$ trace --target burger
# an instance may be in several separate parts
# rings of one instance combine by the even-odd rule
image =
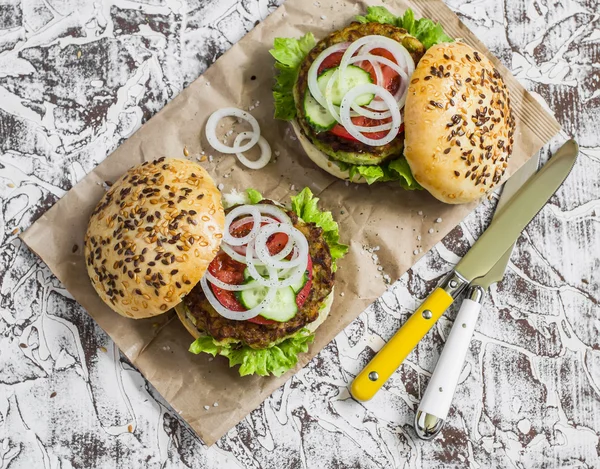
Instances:
[[[396,181],[406,190],[425,189],[442,202],[455,204],[476,201],[501,182],[512,150],[515,122],[511,111],[508,91],[499,72],[484,55],[446,35],[440,25],[426,18],[415,20],[412,10],[397,18],[384,7],[368,7],[366,16],[358,16],[355,22],[317,42],[310,32],[300,39],[277,38],[271,51],[278,72],[274,93],[276,118],[290,121],[308,157],[320,167],[338,178],[365,183]]]
[[[280,375],[296,365],[299,353],[306,352],[316,329],[326,318],[332,305],[336,261],[346,253],[347,247],[339,243],[338,227],[330,212],[322,212],[317,206],[317,200],[308,188],[293,197],[289,209],[264,198],[255,189],[239,196],[232,206],[224,210],[220,192],[207,172],[199,165],[189,160],[162,158],[132,168],[118,180],[102,198],[91,215],[85,238],[85,255],[87,271],[93,286],[102,300],[117,313],[132,319],[149,318],[175,309],[179,318],[195,339],[190,348],[191,352],[226,356],[231,366],[240,365],[239,374]]]

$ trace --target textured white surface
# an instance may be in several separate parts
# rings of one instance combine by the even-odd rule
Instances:
[[[504,281],[494,288],[482,311],[445,431],[432,443],[419,442],[412,429],[414,413],[456,313],[451,311],[442,319],[373,401],[358,404],[349,397],[346,385],[476,239],[490,220],[495,200],[483,204],[302,370],[210,449],[206,448],[73,300],[42,263],[15,238],[98,163],[277,5],[266,0],[145,0],[141,1],[77,0],[0,0],[0,468],[141,467],[246,468],[447,467],[600,467],[600,307],[600,182],[600,110],[600,22],[595,1],[452,0],[448,4],[528,88],[543,95],[566,131],[541,153],[543,161],[566,135],[577,135],[583,152],[571,177],[520,238]],[[205,402],[209,412],[219,411],[213,402]],[[372,253],[365,251],[365,262],[372,262]]]

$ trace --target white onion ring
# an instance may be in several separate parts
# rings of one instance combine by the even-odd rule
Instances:
[[[245,217],[232,223],[229,228],[230,228],[230,231],[235,230],[244,225],[250,222],[254,223],[254,218],[251,216],[247,217]],[[261,216],[261,224],[264,223],[268,224],[271,223],[276,223],[279,221],[273,218]]]
[[[257,207],[261,214],[265,214],[270,215],[276,218],[280,222],[292,226],[293,224],[290,218],[284,210],[274,205],[264,204],[259,204],[255,206]]]
[[[257,257],[268,267],[283,269],[297,266],[308,262],[308,242],[303,234],[295,227],[283,224],[274,224],[263,227],[255,239],[255,248]],[[285,233],[293,240],[298,248],[298,256],[288,261],[275,260],[270,254],[267,245],[268,238],[275,233]]]
[[[339,66],[340,76],[340,80],[343,81],[344,76],[346,69],[354,55],[361,47],[366,46],[364,52],[368,52],[376,48],[384,48],[390,52],[398,65],[407,64],[407,74],[412,75],[414,68],[414,62],[402,44],[388,37],[375,35],[369,35],[358,39],[351,44],[345,51]],[[410,64],[412,61],[412,70]]]
[[[256,206],[248,205],[242,205],[235,208],[229,212],[225,218],[225,224],[223,238],[224,242],[232,246],[241,246],[250,242],[257,236],[261,225],[261,216],[260,212]],[[246,214],[250,214],[255,222],[249,234],[243,237],[234,237],[230,232],[231,223],[240,216]]]
[[[339,75],[339,70],[335,70],[327,83],[325,91],[325,97],[326,107],[329,112],[334,118],[338,123],[341,123],[341,119],[339,113],[339,106],[333,105],[331,94],[333,86]]]
[[[399,109],[403,107],[405,103],[408,90],[408,83],[409,77],[396,63],[384,57],[369,54],[367,55],[359,55],[352,58],[350,62],[352,64],[360,61],[364,61],[368,60],[372,63],[382,63],[395,71],[400,76],[400,85],[394,96],[398,104]],[[352,110],[361,115],[368,118],[381,120],[391,117],[391,113],[389,110],[384,112],[378,112],[371,109],[382,110],[388,107],[381,107],[380,104],[385,106],[384,102],[377,101],[377,97],[366,106],[360,106],[355,103],[352,106]],[[382,86],[379,77],[377,84]],[[366,110],[365,107],[372,108]]]
[[[398,134],[402,120],[400,111],[394,98],[391,93],[384,88],[374,84],[363,84],[355,87],[345,94],[340,107],[340,116],[344,127],[354,138],[368,145],[373,146],[385,145],[393,140]],[[351,107],[356,97],[366,93],[371,93],[381,97],[388,106],[392,114],[392,127],[386,136],[380,139],[372,139],[363,135],[357,128],[357,126],[351,121],[350,114]]]
[[[279,275],[275,281],[272,277],[265,278],[258,273],[255,266],[258,265],[264,265],[264,263],[259,263],[254,260],[254,246],[249,246],[247,251],[246,262],[251,277],[260,285],[272,288],[281,288],[288,287],[297,282],[297,280],[305,273],[308,263],[308,258],[306,258],[306,266],[302,263],[298,264],[293,272],[289,277],[279,281]],[[266,266],[269,273],[276,270],[272,267]],[[288,269],[284,269],[278,273],[281,274],[287,273]]]
[[[321,92],[317,84],[318,72],[321,65],[328,56],[334,53],[344,51],[349,45],[349,42],[336,44],[322,51],[312,63],[307,75],[307,81],[309,90],[311,94],[319,104],[325,108],[327,108],[325,98]]]
[[[251,284],[240,284],[238,285],[234,284],[230,284],[223,282],[214,276],[207,270],[205,274],[207,281],[219,288],[224,290],[231,291],[242,291],[254,288]]]
[[[251,169],[262,169],[270,162],[272,154],[270,145],[265,138],[261,135],[258,140],[258,144],[261,152],[260,157],[254,161],[250,160],[241,152],[236,152],[236,155],[240,163]],[[246,131],[237,135],[234,141],[234,147],[241,147],[240,144],[245,140],[252,139],[255,133]]]
[[[260,304],[253,308],[246,311],[233,311],[225,307],[218,301],[208,283],[206,276],[204,276],[200,281],[202,289],[208,301],[219,314],[227,319],[241,321],[251,319],[257,316],[271,303],[274,298],[276,293],[276,288],[269,289],[265,298]]]
[[[236,251],[230,246],[226,243],[224,241],[221,245],[221,249],[234,260],[243,264],[247,263],[246,262],[245,254],[241,254]],[[261,263],[262,264],[257,263],[255,264],[258,265],[264,265]]]
[[[223,108],[213,112],[206,123],[205,132],[209,144],[216,150],[226,154],[241,153],[249,150],[259,141],[260,135],[260,128],[258,122],[253,116],[246,112],[236,108],[231,107],[229,108]],[[235,144],[231,147],[224,144],[217,138],[216,131],[218,122],[225,117],[235,117],[243,119],[250,123],[252,127],[252,136],[247,144],[240,146]]]

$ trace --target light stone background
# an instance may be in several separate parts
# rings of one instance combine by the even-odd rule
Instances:
[[[600,467],[600,293],[598,275],[600,268],[600,25],[598,1],[451,0],[447,3],[528,88],[544,97],[565,129],[542,153],[543,162],[567,135],[577,135],[583,152],[571,176],[520,238],[504,281],[491,289],[491,298],[485,303],[445,432],[433,442],[420,442],[412,429],[413,415],[457,311],[448,312],[375,399],[362,405],[350,399],[346,385],[476,239],[490,220],[496,199],[484,203],[302,370],[210,449],[206,448],[64,289],[43,264],[16,237],[147,120],[278,5],[269,0],[138,0],[0,0],[0,468],[302,468],[491,468]],[[364,262],[374,261],[367,248]]]

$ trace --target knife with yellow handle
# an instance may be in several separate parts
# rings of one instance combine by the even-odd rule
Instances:
[[[579,151],[577,143],[573,140],[569,140],[561,147],[544,167],[525,184],[517,192],[496,215],[492,223],[439,287],[434,290],[425,301],[358,375],[351,385],[351,393],[356,400],[365,401],[371,399],[402,363],[407,356],[464,289],[476,279],[485,276],[511,247],[523,230],[561,185],[569,174],[576,160]]]

